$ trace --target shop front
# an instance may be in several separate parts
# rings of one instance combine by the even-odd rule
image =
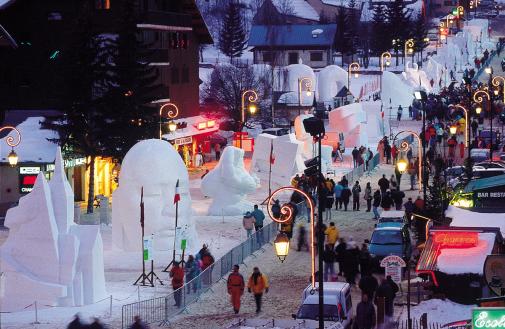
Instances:
[[[479,212],[505,212],[505,175],[499,175],[497,176],[473,180],[466,185],[463,191],[457,193],[454,198],[451,204],[467,208],[471,208],[471,210]]]

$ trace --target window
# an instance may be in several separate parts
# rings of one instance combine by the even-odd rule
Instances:
[[[294,64],[298,64],[298,53],[296,52],[292,52],[288,54],[288,63],[289,65]]]
[[[263,52],[262,54],[263,62],[268,63],[274,62],[273,61],[273,59],[272,52]]]
[[[321,52],[311,52],[310,55],[310,61],[323,61],[323,53]]]
[[[188,83],[189,81],[189,68],[186,66],[184,66],[182,70],[182,74],[181,81],[183,83]]]
[[[48,20],[51,21],[58,21],[62,20],[62,16],[60,12],[52,12],[48,14]]]
[[[95,0],[95,9],[102,10],[109,10],[110,8],[110,0]]]
[[[171,80],[172,84],[178,84],[179,82],[179,69],[175,67],[172,67],[171,70]]]

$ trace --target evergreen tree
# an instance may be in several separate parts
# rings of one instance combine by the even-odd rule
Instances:
[[[386,19],[384,7],[381,5],[375,5],[373,8],[372,29],[371,34],[372,34],[371,43],[371,51],[377,55],[381,54],[385,51],[389,50],[391,45],[391,37],[388,32]]]
[[[444,218],[444,212],[447,207],[448,203],[448,197],[445,185],[440,175],[435,175],[432,180],[431,185],[428,185],[428,191],[427,196],[425,202],[426,216],[435,220],[439,222],[443,222]]]
[[[348,49],[351,56],[351,62],[354,62],[354,55],[358,47],[358,43],[359,25],[360,21],[356,14],[357,12],[356,4],[355,0],[350,0],[348,10],[349,8],[348,21],[347,36],[346,36],[348,44]]]
[[[346,54],[349,47],[348,37],[348,19],[347,10],[344,6],[340,6],[338,10],[338,14],[336,18],[337,25],[337,29],[335,41],[335,49],[341,53],[341,60],[343,66],[344,60],[344,55]]]
[[[59,138],[53,141],[61,145],[66,153],[74,156],[89,157],[89,182],[87,212],[93,213],[95,157],[108,154],[104,141],[107,137],[108,129],[106,113],[103,109],[106,101],[104,93],[110,86],[111,81],[107,72],[111,68],[104,55],[105,41],[92,33],[93,29],[89,7],[85,3],[79,10],[79,16],[69,33],[67,46],[62,49],[60,62],[58,64],[66,83],[62,85],[61,96],[63,106],[61,115],[47,117],[42,124],[44,128],[58,131]]]
[[[393,41],[393,49],[396,55],[396,64],[399,65],[398,60],[399,52],[404,52],[405,41],[409,39],[410,34],[411,34],[409,29],[410,23],[410,14],[407,10],[405,4],[403,0],[395,0],[386,8],[386,13],[388,34]]]
[[[120,160],[124,157],[127,151],[140,140],[157,137],[157,129],[152,128],[158,123],[158,108],[151,105],[152,101],[163,96],[162,90],[156,82],[158,78],[154,67],[149,65],[146,59],[149,53],[145,44],[138,39],[137,20],[135,12],[135,0],[123,0],[118,27],[117,38],[114,42],[115,50],[111,57],[114,64],[113,76],[115,83],[108,93],[110,101],[108,105],[109,119],[109,137],[107,141],[113,157]]]
[[[414,50],[418,53],[420,53],[420,61],[422,64],[422,55],[423,51],[429,44],[429,42],[425,41],[427,37],[428,32],[428,28],[425,17],[420,12],[415,20],[413,29],[412,34],[414,41]]]
[[[219,37],[219,50],[229,57],[231,62],[233,58],[240,57],[247,46],[247,38],[243,23],[243,19],[239,4],[234,0],[230,0],[226,8],[226,12],[223,23],[220,30]]]

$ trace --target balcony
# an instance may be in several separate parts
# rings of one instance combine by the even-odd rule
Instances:
[[[163,25],[167,26],[188,27],[192,27],[191,16],[192,15],[174,13],[159,11],[148,11],[143,13],[140,21],[144,24]]]

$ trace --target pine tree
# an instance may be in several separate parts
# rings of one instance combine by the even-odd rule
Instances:
[[[135,12],[135,0],[124,0],[121,8],[122,12],[118,24],[117,38],[114,42],[115,50],[112,56],[114,66],[113,75],[115,83],[108,93],[110,102],[107,109],[109,116],[109,137],[107,141],[112,152],[111,156],[120,160],[124,157],[127,151],[140,140],[157,137],[157,129],[152,128],[158,123],[158,108],[150,104],[153,100],[162,97],[162,89],[156,82],[158,78],[154,67],[149,65],[146,59],[149,53],[145,44],[138,39],[137,20]]]
[[[388,34],[394,42],[393,45],[393,49],[396,55],[396,64],[399,65],[398,60],[399,52],[404,52],[405,41],[409,39],[410,34],[411,34],[409,29],[410,23],[410,14],[407,10],[405,4],[403,0],[394,0],[386,9],[387,24]]]
[[[432,185],[428,185],[428,193],[425,202],[426,216],[435,220],[439,221],[443,220],[442,216],[444,209],[445,205],[444,205],[446,197],[445,195],[444,184],[440,176],[441,175],[434,175],[431,184]]]
[[[426,23],[426,19],[422,13],[419,13],[415,20],[413,29],[412,34],[414,41],[414,50],[419,53],[421,58],[420,61],[422,64],[422,52],[430,43],[425,41],[428,33],[428,27]]]
[[[111,82],[107,73],[110,67],[104,55],[105,49],[104,40],[92,33],[93,29],[89,7],[85,3],[80,9],[79,16],[70,30],[69,43],[62,49],[61,60],[58,64],[65,82],[62,87],[61,96],[63,106],[61,115],[48,117],[43,121],[43,127],[57,131],[60,138],[53,141],[61,145],[66,153],[75,156],[89,157],[89,182],[87,212],[93,213],[94,189],[94,172],[95,158],[108,153],[103,141],[107,139],[108,128],[106,114],[103,110],[105,102],[104,94]]]
[[[351,62],[354,62],[354,55],[358,47],[359,20],[359,17],[356,16],[356,4],[355,0],[350,0],[348,9],[349,9],[348,19],[348,23],[347,36],[346,37],[348,41],[348,48],[351,55]]]
[[[233,58],[240,57],[247,46],[247,38],[243,23],[243,19],[239,4],[234,0],[230,0],[226,9],[225,17],[219,34],[219,48],[226,56],[230,57],[230,63]]]
[[[337,26],[337,30],[335,40],[335,49],[341,53],[341,61],[343,66],[344,60],[344,55],[346,54],[349,47],[348,37],[348,19],[347,10],[344,6],[340,6],[338,10],[338,14],[336,18]]]
[[[384,8],[382,5],[375,5],[373,8],[372,28],[371,49],[376,55],[379,55],[386,51],[390,49],[391,42],[391,38],[388,32],[387,25]]]

